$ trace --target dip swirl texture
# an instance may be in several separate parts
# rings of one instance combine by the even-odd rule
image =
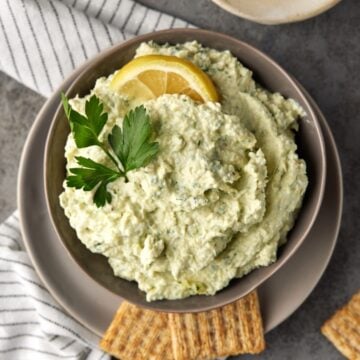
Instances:
[[[79,238],[90,251],[105,255],[117,276],[138,282],[140,289],[146,292],[147,300],[177,299],[196,294],[212,295],[229,284],[230,279],[242,276],[255,268],[268,265],[276,260],[277,247],[286,241],[286,235],[293,225],[307,185],[306,167],[304,161],[298,158],[293,130],[297,129],[297,119],[304,112],[296,102],[261,88],[252,78],[252,73],[227,51],[222,52],[204,47],[195,41],[175,46],[144,43],[138,48],[136,56],[152,54],[174,55],[188,59],[201,68],[212,78],[221,95],[221,103],[198,104],[185,95],[163,95],[144,104],[151,119],[160,148],[157,158],[147,166],[128,173],[129,182],[119,179],[107,187],[112,194],[112,203],[98,209],[93,203],[91,193],[64,186],[64,191],[60,196],[60,202]],[[121,126],[124,115],[131,107],[131,101],[109,87],[110,78],[99,78],[92,92],[100,98],[110,117],[101,135],[105,139],[115,123]],[[75,156],[84,156],[106,164],[107,160],[97,147],[78,149],[70,133],[65,150],[68,169],[76,165]],[[83,113],[86,99],[77,97],[70,102],[74,109]]]

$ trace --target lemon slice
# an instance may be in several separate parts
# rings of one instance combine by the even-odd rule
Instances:
[[[187,95],[196,101],[203,102],[211,101],[215,102],[219,100],[217,91],[212,81],[207,74],[191,62],[187,60],[173,56],[157,55],[147,55],[136,58],[128,63],[115,73],[110,85],[112,89],[126,95],[131,99],[137,102],[143,102],[157,97],[163,94],[183,94]]]

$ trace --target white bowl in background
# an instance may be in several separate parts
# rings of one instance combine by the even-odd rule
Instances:
[[[301,21],[318,15],[328,10],[341,1],[342,0],[211,0],[216,4],[225,10],[240,17],[262,24],[273,25]]]

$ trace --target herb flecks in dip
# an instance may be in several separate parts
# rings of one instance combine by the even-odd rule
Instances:
[[[305,162],[297,157],[293,130],[297,129],[297,118],[303,114],[303,109],[294,101],[266,91],[253,81],[251,72],[229,53],[206,48],[195,42],[173,46],[144,43],[138,48],[136,56],[152,54],[174,55],[188,59],[207,73],[216,85],[221,97],[221,103],[198,104],[185,95],[164,95],[144,103],[159,145],[159,154],[151,163],[128,174],[128,184],[121,178],[108,185],[112,198],[112,203],[98,209],[93,202],[91,193],[64,186],[60,201],[71,224],[80,239],[90,251],[105,255],[117,276],[138,282],[140,288],[146,292],[148,301],[160,299],[177,299],[196,294],[212,295],[229,284],[230,279],[242,276],[255,268],[275,262],[278,246],[286,242],[286,235],[293,225],[307,185]],[[114,124],[121,126],[124,116],[131,107],[132,101],[109,88],[111,77],[98,79],[92,93],[100,98],[109,117],[100,137],[105,140]],[[104,164],[108,161],[97,147],[78,149],[70,133],[66,146],[67,169],[76,166],[75,156],[84,156]],[[69,101],[75,110],[83,113],[86,97]]]

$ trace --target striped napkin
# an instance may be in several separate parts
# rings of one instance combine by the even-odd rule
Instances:
[[[2,0],[0,8],[0,70],[6,73],[25,85],[45,96],[49,96],[72,70],[103,49],[137,35],[162,29],[178,27],[189,27],[188,23],[174,17],[147,8],[132,0]],[[45,288],[38,277],[24,249],[19,228],[19,220],[17,211],[0,226],[0,359],[32,360],[53,359],[109,359],[107,355],[98,350],[98,338],[66,313]]]

